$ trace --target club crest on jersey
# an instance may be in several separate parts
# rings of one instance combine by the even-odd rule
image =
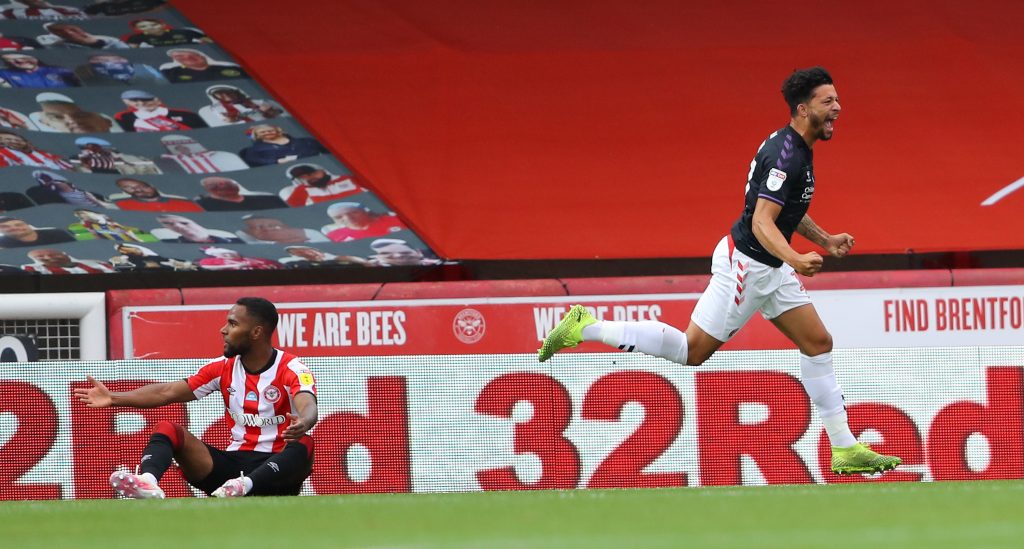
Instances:
[[[769,170],[769,176],[766,185],[770,191],[778,191],[782,186],[786,179],[787,175],[784,171],[774,168]]]
[[[273,403],[279,400],[281,396],[281,394],[278,388],[274,386],[269,386],[264,390],[263,395],[264,399],[268,402]]]
[[[248,401],[258,401],[258,396],[256,392],[254,391],[250,391],[246,393],[245,400]]]

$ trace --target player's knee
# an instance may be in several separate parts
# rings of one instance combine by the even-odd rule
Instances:
[[[164,435],[170,440],[172,447],[175,451],[181,450],[183,446],[185,438],[184,433],[184,429],[181,425],[165,420],[161,420],[154,426],[153,435]]]
[[[289,442],[286,446],[286,448],[294,448],[297,450],[301,449],[302,452],[305,453],[307,459],[312,459],[315,448],[313,438],[307,435],[305,435],[297,440]]]
[[[698,350],[691,349],[688,355],[687,359],[686,364],[690,366],[700,366],[710,357],[712,353],[707,352]]]
[[[810,338],[805,344],[806,349],[802,349],[802,352],[808,356],[815,356],[830,352],[833,350],[833,340],[831,334],[827,331],[823,331],[819,334],[817,334]]]

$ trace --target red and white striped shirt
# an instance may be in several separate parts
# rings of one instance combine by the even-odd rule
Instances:
[[[73,169],[73,165],[56,154],[51,153],[37,149],[27,152],[11,149],[7,147],[0,147],[0,167],[25,165],[26,166],[43,167],[62,170],[69,170]]]
[[[280,452],[286,444],[282,436],[289,423],[285,413],[299,414],[293,404],[294,395],[304,391],[316,395],[314,376],[308,367],[291,354],[276,349],[271,365],[257,373],[249,373],[243,366],[238,356],[218,359],[206,364],[195,375],[188,377],[187,382],[197,399],[219,390],[224,398],[226,419],[231,427],[231,442],[225,450],[238,451]]]
[[[88,15],[78,8],[65,6],[33,7],[13,7],[5,9],[0,13],[4,19],[38,20],[82,19],[87,19]]]
[[[92,274],[113,273],[118,272],[108,263],[99,261],[87,260],[78,260],[64,266],[48,266],[38,263],[23,265],[22,269],[30,273],[61,275],[68,274]]]
[[[237,155],[221,151],[208,151],[199,153],[183,154],[164,154],[161,158],[172,161],[186,173],[196,174],[216,173],[246,169],[250,168]]]
[[[365,189],[357,184],[352,176],[337,176],[330,181],[328,185],[320,188],[298,183],[294,184],[281,190],[279,194],[284,201],[291,207],[299,207],[326,201],[334,200],[365,191]]]

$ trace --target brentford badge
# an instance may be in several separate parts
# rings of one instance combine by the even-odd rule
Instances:
[[[281,396],[279,389],[273,386],[269,386],[263,391],[263,396],[266,401],[272,403],[277,401]]]
[[[453,323],[453,330],[454,334],[458,340],[466,344],[473,344],[482,339],[486,329],[486,325],[484,317],[478,310],[467,308],[460,311],[455,317]]]

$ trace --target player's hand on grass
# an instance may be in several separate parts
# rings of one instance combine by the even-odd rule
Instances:
[[[110,392],[106,386],[101,382],[87,375],[86,380],[94,386],[87,388],[78,388],[74,389],[74,396],[89,407],[101,408],[111,406],[112,404],[112,397]]]
[[[306,433],[311,427],[300,417],[290,413],[286,413],[286,418],[291,422],[285,430],[282,435],[285,440],[290,442],[297,440],[306,434]]]
[[[821,270],[823,262],[822,256],[816,252],[811,252],[798,256],[791,266],[801,275],[811,277]]]
[[[850,235],[846,233],[842,233],[829,236],[825,247],[829,254],[837,258],[846,256],[850,251],[854,244],[854,238]]]

